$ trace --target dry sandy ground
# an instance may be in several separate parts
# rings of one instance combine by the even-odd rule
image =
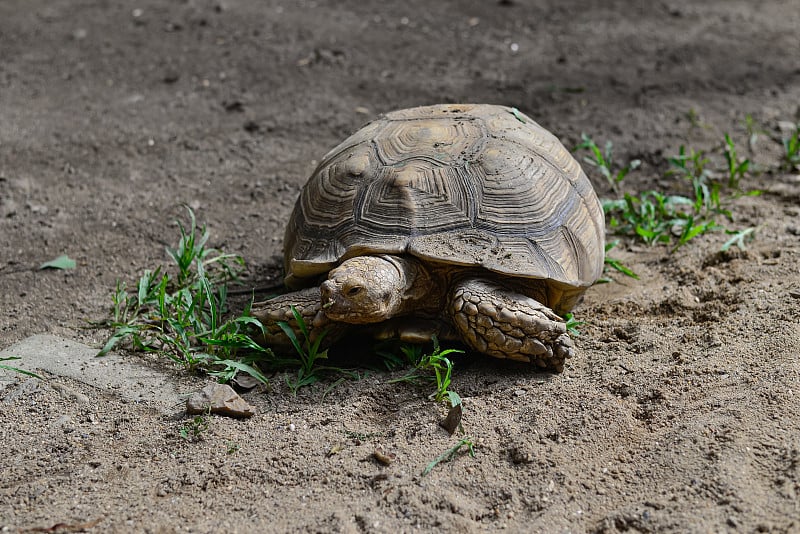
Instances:
[[[764,169],[778,165],[777,123],[797,120],[800,100],[800,13],[794,0],[688,2],[470,1],[410,2],[318,1],[4,0],[0,13],[0,350],[36,333],[52,333],[98,347],[108,332],[84,329],[85,320],[104,317],[116,279],[134,280],[143,269],[164,262],[163,246],[175,236],[173,221],[187,202],[208,223],[216,246],[245,254],[254,285],[276,280],[283,227],[299,190],[321,155],[373,116],[392,109],[441,102],[473,101],[517,106],[574,147],[582,131],[614,142],[618,159],[641,158],[644,165],[625,181],[629,190],[676,189],[677,179],[664,177],[665,161],[681,144],[713,150],[728,131],[746,153],[745,115],[762,127],[751,158]],[[462,455],[421,478],[426,463],[456,442],[436,425],[444,409],[427,400],[427,388],[387,383],[394,374],[375,373],[324,393],[333,380],[290,394],[276,376],[274,391],[247,394],[260,413],[248,421],[214,418],[202,441],[190,443],[177,436],[185,421],[180,405],[168,414],[61,377],[5,388],[0,401],[0,526],[6,532],[68,524],[93,532],[409,531],[654,532],[800,532],[800,180],[795,171],[752,175],[747,184],[766,193],[734,204],[737,225],[759,227],[747,252],[718,253],[725,236],[713,233],[676,252],[623,242],[616,254],[642,276],[594,287],[576,313],[588,322],[577,342],[578,352],[561,375],[544,374],[480,357],[459,360],[453,384],[464,400],[464,428],[479,444],[474,458]],[[38,271],[38,264],[65,252],[79,261],[75,271]],[[160,364],[184,392],[200,388],[205,381]],[[390,466],[379,465],[371,455],[378,445],[398,455]],[[602,197],[611,194],[600,176],[591,176]]]

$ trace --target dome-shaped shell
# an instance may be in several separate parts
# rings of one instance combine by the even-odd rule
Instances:
[[[392,112],[370,123],[328,153],[304,187],[294,209],[285,236],[286,283],[292,287],[308,285],[345,259],[366,254],[409,254],[430,262],[454,266],[477,267],[511,277],[548,280],[564,289],[589,287],[601,274],[604,260],[604,217],[598,199],[578,163],[552,134],[513,108],[490,105],[436,105]]]

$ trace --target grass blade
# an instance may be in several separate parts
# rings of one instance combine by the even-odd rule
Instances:
[[[4,364],[0,364],[0,369],[12,371],[21,374],[39,379],[44,381],[44,378],[37,374],[33,372],[22,369]],[[6,357],[0,358],[0,361],[4,361],[21,360],[21,357],[12,356],[10,357]]]

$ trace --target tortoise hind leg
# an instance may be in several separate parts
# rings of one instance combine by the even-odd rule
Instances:
[[[574,354],[574,346],[566,331],[566,326],[562,319],[546,306],[534,299],[496,283],[477,278],[470,278],[455,283],[451,291],[447,309],[464,342],[477,351],[496,357],[530,362],[540,367],[559,371],[563,370],[564,360]]]
[[[266,301],[254,303],[251,310],[252,316],[259,320],[264,327],[265,335],[259,343],[282,352],[291,351],[293,347],[290,341],[278,323],[285,322],[291,327],[300,343],[305,341],[300,327],[292,311],[292,306],[299,313],[309,334],[309,341],[313,343],[318,337],[324,333],[323,347],[329,346],[344,335],[349,325],[339,322],[331,321],[322,310],[321,297],[319,287],[314,287],[278,296]]]

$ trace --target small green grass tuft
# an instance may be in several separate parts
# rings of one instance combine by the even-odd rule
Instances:
[[[312,342],[309,330],[303,318],[293,305],[291,311],[300,330],[303,338],[302,344],[288,322],[278,322],[279,326],[290,340],[298,356],[299,367],[296,378],[292,380],[287,377],[286,382],[292,393],[296,394],[299,388],[316,383],[319,379],[319,371],[324,370],[316,362],[321,359],[327,359],[327,350],[319,350],[326,333],[324,331]]]
[[[419,380],[429,380],[435,382],[437,388],[429,397],[436,402],[440,402],[446,399],[452,407],[461,404],[461,398],[456,392],[449,389],[451,384],[453,363],[447,355],[464,352],[457,349],[441,349],[438,340],[434,335],[433,340],[433,352],[425,354],[421,346],[404,344],[400,348],[408,362],[413,368],[404,376],[389,382],[415,382]],[[391,366],[397,365],[396,361],[392,360]],[[386,354],[382,353],[386,359]]]
[[[181,221],[176,221],[181,235],[178,244],[175,248],[166,247],[166,252],[175,263],[178,269],[177,282],[177,287],[187,287],[197,280],[199,272],[192,268],[197,264],[202,264],[210,284],[222,284],[232,281],[238,281],[238,277],[244,270],[244,259],[238,255],[223,253],[217,249],[205,247],[210,235],[205,224],[202,228],[197,227],[195,215],[191,208],[186,207],[190,220],[188,232]]]
[[[581,321],[575,318],[571,312],[567,312],[564,316],[566,328],[568,333],[573,336],[580,336],[582,333],[577,329],[581,326],[585,324],[585,321]]]
[[[781,168],[786,171],[796,170],[800,170],[800,123],[796,123],[795,128],[788,138],[783,138],[782,143],[784,150]]]
[[[617,192],[620,184],[632,170],[636,169],[641,165],[641,161],[637,159],[632,160],[627,164],[614,171],[615,166],[613,159],[613,145],[611,141],[607,141],[605,145],[605,150],[601,150],[592,138],[583,132],[581,135],[582,142],[573,149],[573,151],[584,150],[588,150],[590,154],[584,157],[583,161],[595,167],[606,179],[614,191]]]
[[[441,454],[428,464],[422,472],[421,475],[423,477],[428,475],[435,467],[441,463],[450,461],[456,457],[456,456],[463,447],[466,447],[470,457],[475,457],[475,443],[472,438],[467,436],[461,439],[452,447]]]
[[[272,355],[271,351],[260,346],[251,336],[251,332],[264,329],[259,321],[249,315],[249,306],[238,316],[227,319],[227,283],[235,281],[244,269],[244,261],[240,256],[227,254],[205,246],[209,236],[205,227],[197,228],[194,213],[189,209],[190,224],[188,232],[179,221],[180,235],[178,246],[174,248],[167,247],[167,252],[177,268],[177,275],[159,267],[154,270],[146,270],[139,279],[134,290],[129,290],[126,284],[118,281],[112,297],[111,319],[105,324],[115,330],[97,356],[103,356],[116,347],[121,346],[163,355],[192,372],[203,371],[225,382],[231,379],[239,372],[244,372],[265,383],[269,382],[256,365],[258,360]]]
[[[724,137],[725,141],[724,154],[728,167],[728,187],[732,189],[740,190],[739,181],[744,178],[750,168],[750,159],[743,159],[738,157],[735,145],[728,133],[724,133]]]
[[[190,442],[196,442],[203,439],[203,435],[210,427],[210,409],[203,414],[199,414],[194,417],[181,426],[179,430],[179,436],[183,439]]]
[[[665,177],[677,176],[689,183],[691,195],[673,194],[652,190],[638,193],[625,192],[617,199],[604,199],[602,203],[610,231],[615,234],[634,237],[649,245],[662,244],[668,246],[673,252],[699,236],[712,231],[722,230],[752,238],[754,229],[730,229],[726,226],[734,221],[731,209],[732,200],[744,195],[752,196],[762,193],[757,190],[744,191],[741,183],[751,172],[750,160],[739,156],[732,138],[726,132],[722,150],[726,164],[723,182],[717,179],[710,156],[704,151],[680,146],[678,155],[668,158],[669,169]],[[584,142],[576,148],[590,150],[591,157],[584,159],[600,170],[601,174],[609,180],[611,145],[610,141],[604,154],[589,136],[583,134]],[[631,276],[621,264],[607,257],[605,265]],[[610,179],[614,186],[619,185],[627,173],[618,174]],[[734,239],[727,241],[726,246],[744,246],[744,239]],[[675,189],[682,189],[680,182]]]

